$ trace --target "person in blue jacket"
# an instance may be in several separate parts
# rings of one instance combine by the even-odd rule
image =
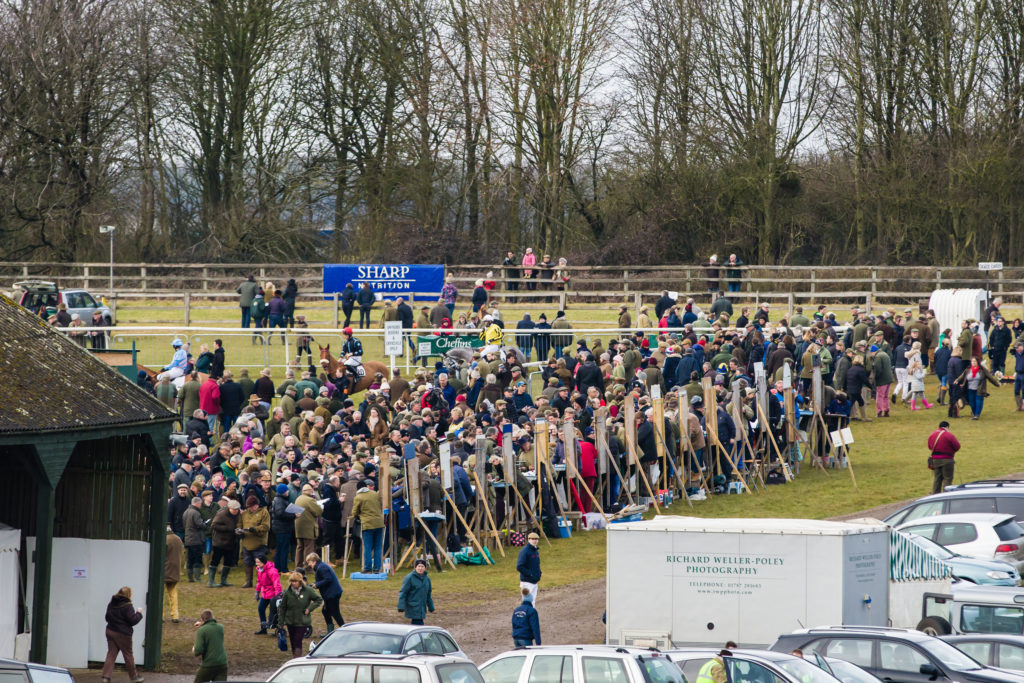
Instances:
[[[522,588],[523,602],[514,609],[512,617],[512,633],[515,647],[524,647],[534,645],[541,645],[541,636],[538,613],[533,605],[529,589]]]
[[[328,633],[334,630],[336,621],[338,627],[343,626],[345,622],[340,612],[340,601],[343,590],[336,574],[332,567],[321,559],[317,553],[311,553],[306,556],[305,561],[307,568],[313,572],[315,587],[323,599],[322,612]]]
[[[468,506],[470,501],[474,500],[474,493],[468,475],[461,464],[461,458],[458,456],[452,456],[453,490],[452,497],[456,507],[463,519],[465,519]],[[465,543],[466,531],[461,521],[457,520],[458,534],[461,542]]]
[[[516,568],[519,573],[520,581],[520,588],[525,590],[530,595],[531,603],[535,603],[538,589],[538,584],[542,575],[539,552],[539,534],[535,531],[531,531],[528,535],[527,544],[523,547],[518,556]]]

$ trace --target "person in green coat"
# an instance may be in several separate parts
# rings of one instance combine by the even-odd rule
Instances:
[[[200,620],[195,623],[197,629],[193,649],[193,655],[203,658],[194,679],[194,683],[204,683],[212,681],[223,681],[227,679],[228,673],[228,661],[224,641],[224,627],[215,620],[212,610],[206,609],[201,611]]]
[[[890,404],[889,399],[891,385],[895,380],[890,356],[883,350],[876,346],[871,346],[870,351],[872,358],[872,365],[874,376],[874,383],[876,390],[876,417],[889,417]]]
[[[323,604],[323,600],[317,591],[305,583],[303,576],[300,572],[292,572],[289,577],[289,586],[282,593],[279,605],[279,622],[286,627],[291,645],[293,657],[302,657],[302,642],[307,630],[312,625],[311,612]]]
[[[417,559],[414,568],[404,579],[400,590],[397,608],[399,612],[403,612],[413,625],[423,625],[426,612],[434,612],[435,610],[432,598],[431,580],[427,574],[427,565],[425,560]]]

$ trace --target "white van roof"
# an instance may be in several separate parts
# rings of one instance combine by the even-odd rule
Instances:
[[[821,520],[762,518],[731,518],[711,519],[692,517],[663,515],[644,521],[612,524],[608,526],[608,531],[676,531],[710,533],[738,533],[792,535],[840,536],[859,534],[888,532],[889,528],[883,523],[873,520],[862,522],[837,522]]]

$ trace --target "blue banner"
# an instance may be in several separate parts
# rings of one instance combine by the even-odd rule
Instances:
[[[444,265],[374,264],[325,264],[323,268],[323,294],[328,295],[342,291],[349,282],[358,291],[364,282],[369,283],[371,290],[383,297],[389,298],[417,293],[417,298],[423,300],[436,300],[444,284],[445,270]]]

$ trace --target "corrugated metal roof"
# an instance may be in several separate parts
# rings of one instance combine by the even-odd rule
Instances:
[[[154,397],[138,387],[74,342],[5,296],[0,295],[0,434],[60,431],[171,419],[175,416]]]
[[[913,543],[909,536],[904,532],[893,530],[890,536],[890,579],[894,581],[923,580],[934,580],[950,578],[953,574],[950,566],[932,556],[921,547]]]

